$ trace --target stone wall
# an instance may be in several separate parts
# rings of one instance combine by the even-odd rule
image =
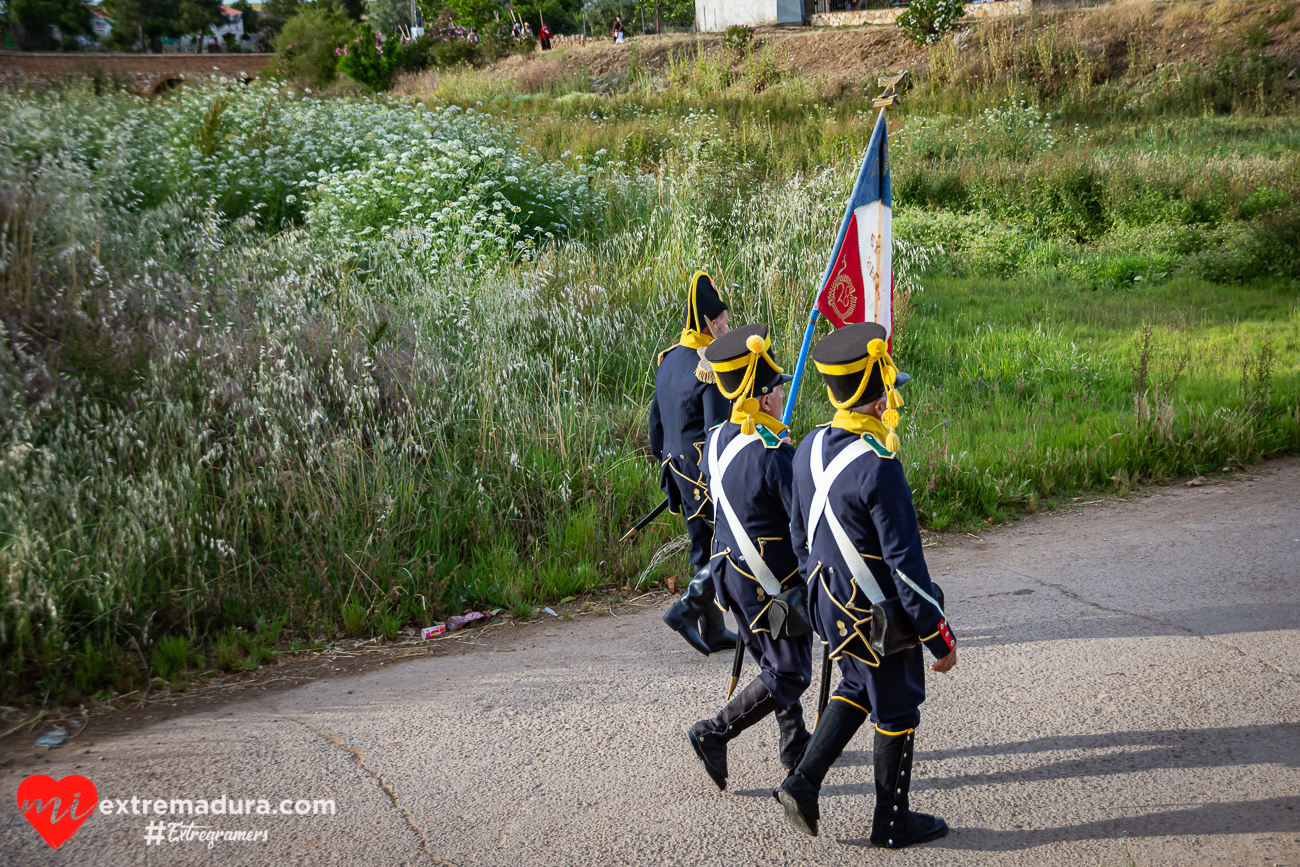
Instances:
[[[897,18],[904,10],[899,8],[817,13],[811,16],[812,26],[830,27],[876,25],[885,26],[894,24]],[[977,3],[966,3],[964,20],[1004,17],[1029,14],[1032,7],[1032,0],[993,0],[993,2]]]
[[[273,54],[154,54],[100,53],[52,53],[0,51],[0,82],[11,85],[63,79],[80,76],[124,81],[135,91],[150,94],[169,81],[197,81],[211,77],[250,78],[259,75]]]

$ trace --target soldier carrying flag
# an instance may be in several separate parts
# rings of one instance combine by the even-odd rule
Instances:
[[[906,381],[887,351],[883,326],[860,322],[837,330],[817,343],[812,358],[826,382],[831,403],[838,410],[832,422],[804,440],[795,457],[792,503],[792,540],[808,589],[814,625],[843,676],[798,766],[775,793],[790,824],[807,835],[818,836],[819,790],[828,770],[869,715],[873,723],[876,802],[870,838],[873,844],[894,849],[938,838],[948,831],[943,819],[909,810],[915,735],[925,694],[921,644],[937,658],[930,670],[945,673],[957,663],[956,644],[944,613],[942,594],[929,578],[910,490],[898,454],[897,426],[902,399],[896,388]]]
[[[941,818],[911,811],[909,798],[920,705],[925,698],[922,644],[937,658],[930,671],[947,673],[957,662],[956,643],[945,614],[943,594],[929,578],[910,489],[899,457],[900,387],[909,379],[892,361],[891,199],[886,112],[896,98],[902,75],[879,82],[889,89],[874,103],[881,111],[850,199],[810,318],[786,410],[787,423],[819,314],[837,330],[819,341],[811,353],[836,413],[831,423],[805,438],[795,456],[790,514],[792,542],[809,595],[809,609],[824,646],[823,691],[831,661],[837,662],[843,677],[823,712],[799,765],[774,794],[791,825],[805,834],[818,835],[820,788],[829,769],[864,722],[873,721],[876,794],[870,841],[885,848],[901,848],[942,837],[949,828]]]

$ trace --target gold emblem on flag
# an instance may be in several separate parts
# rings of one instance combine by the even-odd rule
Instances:
[[[847,271],[847,260],[841,264],[839,271],[834,277],[828,293],[828,301],[832,310],[841,321],[847,321],[855,310],[858,302],[858,294]],[[846,236],[845,243],[852,243],[851,239]]]

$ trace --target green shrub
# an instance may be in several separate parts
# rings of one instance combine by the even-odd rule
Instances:
[[[730,25],[724,32],[723,43],[738,55],[743,55],[749,48],[756,34],[756,28],[750,25]]]
[[[447,39],[434,44],[432,51],[432,64],[438,68],[445,69],[461,66],[472,66],[480,60],[480,47],[464,39]]]
[[[394,612],[385,612],[375,617],[375,626],[377,630],[384,639],[391,641],[395,639],[403,624],[404,620],[400,615]]]
[[[246,652],[246,643],[247,637],[238,628],[231,628],[219,635],[215,644],[214,666],[221,671],[232,672],[254,670],[257,664],[249,659]]]
[[[372,30],[369,24],[362,24],[357,35],[335,51],[338,56],[337,64],[339,71],[374,91],[380,92],[388,90],[391,86],[394,72],[402,65],[403,47],[396,36],[383,40]]]
[[[415,72],[426,70],[432,68],[437,65],[434,56],[434,50],[438,42],[430,35],[426,34],[410,41],[404,45],[404,49],[401,54],[398,66],[404,71]]]
[[[343,606],[342,615],[345,633],[350,637],[357,638],[362,636],[365,632],[367,624],[367,612],[364,606],[355,601]]]
[[[960,0],[912,0],[908,7],[896,20],[896,26],[909,38],[919,45],[931,44],[939,40],[964,13],[964,3]]]
[[[318,0],[318,2],[303,5],[301,11],[287,21],[272,44],[276,55],[268,65],[268,72],[273,76],[294,81],[302,81],[317,87],[325,87],[338,78],[338,50],[357,37],[357,27],[342,11],[335,0]]]
[[[184,636],[163,636],[155,645],[152,656],[153,671],[160,677],[169,678],[176,674],[182,674],[192,665],[200,665],[203,659],[192,646],[190,639]]]
[[[1294,196],[1283,191],[1265,187],[1251,193],[1240,205],[1240,214],[1243,219],[1253,219],[1267,212],[1280,209],[1294,201]]]

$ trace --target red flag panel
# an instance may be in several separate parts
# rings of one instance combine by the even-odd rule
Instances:
[[[834,265],[831,269],[826,283],[819,294],[817,308],[820,314],[828,319],[836,329],[847,324],[865,322],[868,317],[865,289],[859,251],[857,217],[855,213],[851,218]]]

